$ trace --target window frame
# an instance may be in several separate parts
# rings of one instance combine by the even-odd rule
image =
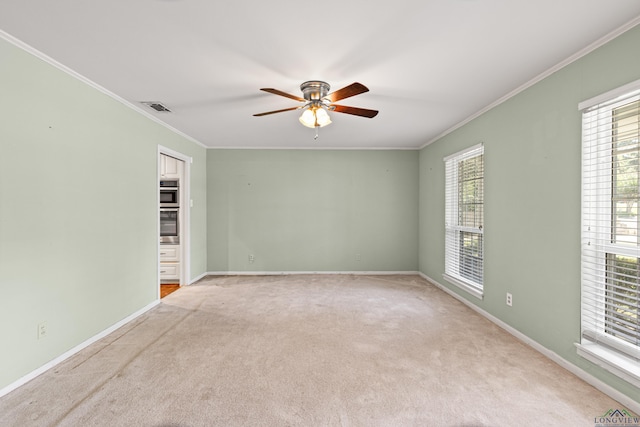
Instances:
[[[614,110],[640,100],[640,80],[578,104],[582,115],[582,149],[581,264],[581,339],[576,345],[578,355],[640,388],[640,344],[633,344],[611,332],[611,323],[615,316],[605,314],[611,298],[608,293],[611,286],[618,286],[611,281],[611,256],[621,256],[635,258],[640,262],[640,244],[632,246],[617,242],[618,232],[614,212],[616,201],[613,190],[614,178],[619,175],[615,165],[617,152],[614,128]]]
[[[484,164],[484,144],[480,143],[444,157],[445,167],[445,268],[442,278],[478,298],[483,300],[484,288],[484,249],[485,245],[484,230],[484,189],[485,185]],[[459,215],[461,207],[459,185],[460,179],[459,175],[460,163],[482,156],[482,201],[481,224],[476,228],[459,224]],[[481,263],[481,274],[480,281],[476,281],[460,273],[460,269],[463,247],[460,242],[464,234],[470,234],[479,238],[481,243],[480,257]]]

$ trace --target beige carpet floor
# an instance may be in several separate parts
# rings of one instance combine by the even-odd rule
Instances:
[[[290,276],[208,278],[165,297],[159,306],[18,389],[0,399],[0,426],[139,426],[177,427],[206,426],[594,426],[594,418],[620,405],[417,276],[298,275]]]

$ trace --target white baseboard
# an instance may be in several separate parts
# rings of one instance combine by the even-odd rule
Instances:
[[[206,272],[193,279],[190,283],[194,283],[207,276],[236,275],[290,275],[319,274],[392,275],[419,275],[427,281],[458,300],[543,355],[583,380],[622,404],[635,413],[640,413],[640,403],[634,400],[586,372],[499,319],[478,307],[440,283],[421,272],[413,271],[397,271],[393,272],[369,271],[303,272],[299,271],[281,272],[238,272],[228,271],[226,272]],[[4,396],[72,356],[85,348],[101,339],[158,305],[160,301],[156,300],[134,313],[35,370],[0,390],[0,397]]]
[[[103,338],[151,309],[160,303],[160,300],[158,299],[99,333],[47,363],[0,390],[0,398],[30,381],[92,344]]]
[[[282,275],[418,275],[419,271],[212,271],[204,274],[200,278],[207,276],[234,276],[238,275],[255,276]]]
[[[637,414],[640,414],[640,402],[636,401],[583,370],[560,356],[511,326],[480,308],[468,300],[464,298],[445,286],[421,272],[418,274],[431,284],[437,287],[461,302],[484,317],[543,355],[586,382],[618,402],[624,405],[630,410]]]
[[[133,320],[151,309],[160,303],[158,299],[122,320],[85,341],[54,359],[8,385],[0,390],[0,398],[35,378],[92,344],[108,335]],[[205,272],[191,280],[189,284],[192,284],[205,277],[210,275],[214,276],[227,275],[283,275],[306,274],[348,274],[371,275],[389,275],[393,274],[406,275],[417,275],[418,271],[409,271],[389,272],[375,271],[367,272],[363,271],[353,272],[299,272],[295,271],[289,272],[237,272],[230,271],[226,272]]]
[[[205,272],[192,279],[191,278],[190,282],[187,284],[190,285],[200,280],[210,274],[211,273]]]

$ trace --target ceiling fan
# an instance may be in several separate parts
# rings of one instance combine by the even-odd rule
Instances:
[[[318,135],[318,128],[323,127],[331,123],[328,111],[332,111],[354,115],[362,117],[372,118],[379,114],[377,110],[366,109],[362,108],[339,105],[334,102],[370,91],[367,87],[361,84],[356,82],[329,94],[330,85],[323,81],[312,80],[302,83],[300,87],[303,94],[303,98],[272,88],[261,88],[260,90],[292,99],[304,103],[303,105],[284,109],[255,114],[253,115],[257,117],[288,111],[303,109],[304,111],[299,120],[305,126],[316,129],[316,139]]]

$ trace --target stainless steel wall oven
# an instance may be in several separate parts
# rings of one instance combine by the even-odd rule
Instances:
[[[179,234],[180,230],[179,217],[179,208],[160,208],[160,244],[176,244],[180,243]]]

